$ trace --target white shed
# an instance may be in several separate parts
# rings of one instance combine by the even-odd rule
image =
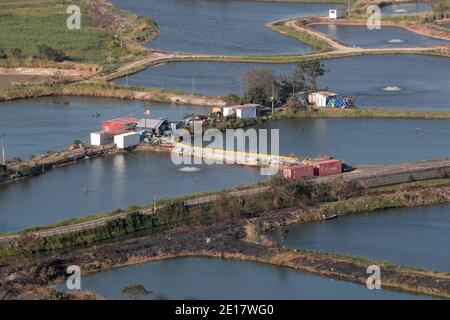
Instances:
[[[344,18],[347,14],[347,9],[345,8],[339,8],[335,9],[330,9],[329,12],[329,18],[332,19],[339,19]]]
[[[319,107],[326,107],[329,99],[333,97],[337,96],[337,94],[333,92],[329,91],[318,91],[320,92],[315,92],[308,95],[308,102],[313,105]]]
[[[223,107],[223,116],[225,117],[234,115],[238,118],[253,118],[257,116],[257,108],[261,105],[255,104],[246,104],[244,105],[238,105],[226,107]]]
[[[137,146],[140,142],[140,133],[138,132],[128,132],[123,134],[115,135],[114,137],[114,141],[119,149],[124,149],[130,147]]]
[[[107,133],[108,132],[99,131],[101,132],[92,132],[90,135],[90,144],[94,146],[99,146],[107,144],[112,143],[113,139],[112,140],[112,135]]]

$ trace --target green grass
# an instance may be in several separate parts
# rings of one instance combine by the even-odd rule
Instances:
[[[446,120],[450,119],[450,112],[446,111],[427,111],[409,110],[387,109],[367,108],[335,109],[325,108],[314,111],[302,111],[282,113],[275,113],[271,120],[277,120],[295,118],[392,118],[403,119],[401,118],[410,119],[439,119]]]
[[[52,1],[51,3],[40,6],[36,6],[15,8],[2,8],[0,23],[0,47],[9,49],[16,48],[20,48],[24,56],[37,56],[38,52],[37,45],[46,44],[51,47],[62,50],[73,60],[83,62],[88,62],[105,63],[104,50],[111,40],[111,36],[99,29],[93,26],[88,16],[81,14],[81,30],[69,30],[66,25],[66,21],[69,16],[66,12],[68,4],[60,4],[60,1]],[[83,4],[81,7],[82,12],[88,8]]]
[[[332,50],[332,47],[326,42],[318,38],[313,36],[307,32],[301,32],[294,29],[288,26],[279,26],[275,25],[271,27],[273,30],[290,37],[310,45],[315,48],[317,54],[318,53],[330,51]]]
[[[30,59],[39,55],[38,46],[44,44],[58,50],[62,50],[70,61],[85,63],[94,63],[105,66],[107,70],[116,68],[119,64],[131,60],[142,53],[139,49],[128,46],[121,49],[117,41],[114,40],[115,33],[109,33],[99,27],[93,25],[91,18],[87,14],[90,4],[87,0],[81,0],[76,3],[81,9],[81,30],[69,30],[65,24],[69,16],[66,12],[68,6],[73,3],[72,1],[54,0],[35,2],[14,2],[7,0],[0,0],[0,48],[7,49],[8,59],[0,59],[0,66],[24,65],[27,61],[12,58],[11,48],[21,48],[23,58]],[[138,30],[124,29],[123,33],[124,39],[133,40],[134,33],[149,37],[152,30],[156,32],[156,26],[149,19],[132,15],[113,8],[112,12],[132,20],[138,24]]]

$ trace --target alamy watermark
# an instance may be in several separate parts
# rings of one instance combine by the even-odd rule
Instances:
[[[66,285],[69,290],[81,290],[81,268],[76,265],[72,265],[67,268],[66,273],[70,275],[66,281]]]
[[[210,165],[215,164],[230,164],[253,165],[261,167],[261,175],[274,175],[278,173],[281,163],[285,157],[280,157],[279,150],[279,129],[270,129],[270,142],[269,140],[269,130],[265,129],[226,129],[225,134],[221,131],[215,128],[207,129],[203,134],[202,121],[194,121],[193,126],[193,135],[186,129],[178,129],[172,136],[172,141],[177,141],[171,156],[174,164],[179,165],[206,164]]]
[[[382,16],[380,7],[376,5],[369,5],[367,8],[367,13],[371,15],[367,18],[367,27],[369,30],[373,30],[377,29],[377,30],[381,29],[381,16]]]
[[[369,290],[380,289],[381,289],[381,270],[379,266],[377,265],[371,265],[367,268],[366,273],[368,274],[372,274],[367,278],[366,285]]]
[[[75,5],[71,5],[67,7],[66,12],[66,13],[71,15],[66,19],[66,25],[69,30],[80,30],[81,28],[81,10],[79,6]]]

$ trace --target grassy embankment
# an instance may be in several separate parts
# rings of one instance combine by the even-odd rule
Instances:
[[[332,50],[332,47],[326,42],[314,36],[307,32],[301,32],[294,29],[288,26],[284,25],[278,25],[276,24],[271,26],[272,30],[307,44],[311,46],[315,49],[313,53],[322,53],[327,52]]]
[[[5,50],[8,58],[0,58],[0,67],[28,66],[33,67],[63,67],[63,64],[41,57],[38,47],[44,44],[56,50],[62,51],[66,57],[66,62],[79,63],[91,63],[101,66],[104,72],[109,72],[125,62],[132,61],[144,55],[146,51],[137,45],[141,41],[154,37],[158,33],[156,25],[149,18],[140,17],[121,11],[100,0],[93,1],[81,0],[76,3],[81,9],[81,30],[69,30],[66,25],[66,21],[70,15],[65,12],[72,1],[54,0],[35,2],[14,2],[7,0],[0,0],[1,17],[0,22],[0,48]],[[120,48],[119,32],[122,32],[124,47]],[[20,48],[20,55],[13,55],[13,48]],[[124,22],[122,28],[119,22]]]
[[[30,98],[44,96],[87,96],[110,97],[124,99],[136,99],[136,93],[148,93],[148,100],[155,102],[170,102],[173,95],[187,98],[196,98],[214,101],[223,101],[225,97],[217,96],[205,96],[198,94],[193,94],[170,89],[160,89],[141,87],[128,87],[110,84],[105,82],[85,82],[75,84],[65,85],[59,84],[21,85],[0,89],[0,101],[7,101],[19,98]],[[412,110],[382,109],[371,107],[373,108],[332,109],[308,110],[277,112],[266,119],[271,120],[276,120],[296,118],[400,118],[435,119],[450,119],[450,112],[446,111],[428,111]]]
[[[118,217],[99,227],[66,235],[51,236],[32,240],[28,243],[19,239],[17,244],[3,250],[3,254],[15,254],[30,245],[41,250],[50,250],[81,245],[92,244],[100,241],[130,234],[143,230],[166,230],[181,226],[196,225],[206,225],[216,222],[222,222],[232,219],[250,217],[259,217],[273,210],[295,207],[299,205],[307,205],[307,209],[301,210],[295,210],[289,215],[283,214],[282,218],[284,222],[294,223],[321,220],[322,216],[334,213],[341,215],[353,214],[391,208],[427,205],[448,202],[441,193],[432,191],[439,185],[424,187],[418,191],[405,189],[397,190],[394,194],[390,189],[383,194],[369,190],[354,182],[348,182],[336,181],[330,184],[319,184],[312,181],[300,181],[287,183],[280,179],[276,179],[268,183],[270,190],[256,195],[243,195],[238,198],[230,195],[223,191],[215,194],[220,195],[219,199],[204,205],[186,208],[183,204],[186,199],[200,196],[194,195],[157,202],[159,207],[157,213],[152,215],[141,214],[140,211],[150,208],[153,204],[142,207],[134,206],[122,211],[109,212],[99,216],[94,215],[65,221],[48,226],[29,229],[19,234],[25,237],[31,231],[42,230],[87,221],[91,221],[118,213],[125,213],[125,217]],[[267,228],[278,226],[276,214],[272,214],[270,222],[265,224]]]
[[[309,110],[289,111],[282,113],[275,113],[269,120],[277,120],[301,118],[387,118],[410,119],[435,119],[450,120],[450,111],[432,111],[410,110],[389,109],[373,108],[361,108],[341,109],[337,109],[323,108],[325,109],[313,110],[315,111]]]
[[[0,101],[7,101],[24,98],[33,98],[45,96],[87,96],[100,97],[117,98],[127,100],[143,99],[148,101],[164,103],[168,102],[184,104],[197,104],[196,100],[205,103],[222,103],[223,97],[209,96],[205,96],[197,94],[187,93],[171,89],[163,89],[141,87],[123,86],[116,85],[105,82],[80,82],[80,83],[64,85],[62,84],[48,84],[20,85],[12,86],[4,88],[0,88]]]

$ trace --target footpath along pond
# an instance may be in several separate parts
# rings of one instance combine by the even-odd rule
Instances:
[[[283,19],[300,16],[327,15],[330,8],[342,7],[342,5],[334,4],[295,3],[281,2],[272,3],[268,2],[224,0],[209,1],[205,0],[190,1],[162,0],[143,1],[137,0],[113,0],[112,2],[115,6],[139,15],[145,15],[157,22],[161,34],[157,39],[147,44],[148,47],[160,49],[165,51],[228,55],[260,55],[283,54],[299,54],[312,51],[312,47],[301,42],[278,34],[265,26],[268,23]]]
[[[359,107],[376,107],[406,109],[438,110],[450,110],[450,76],[450,60],[446,58],[415,55],[370,55],[364,56],[343,58],[323,61],[327,71],[323,77],[319,78],[318,85],[322,88],[327,88],[340,94],[354,96]],[[242,94],[245,88],[241,80],[243,75],[249,70],[255,68],[267,68],[272,70],[278,75],[288,76],[292,74],[295,68],[295,64],[268,64],[246,63],[206,62],[182,62],[166,64],[147,69],[128,77],[128,81],[131,85],[168,88],[191,92],[194,78],[194,92],[209,95],[224,95],[230,93]],[[126,79],[116,79],[115,83],[124,84]]]
[[[252,262],[246,262],[212,258],[188,257],[146,263],[138,265],[122,267],[83,276],[81,282],[82,290],[87,290],[114,299],[127,299],[132,298],[123,294],[121,290],[130,285],[141,284],[154,293],[140,297],[144,299],[160,300],[165,299],[250,299],[430,299],[430,297],[386,290],[370,290],[362,285],[312,275],[291,269]],[[56,289],[65,290],[65,284],[59,284]]]
[[[450,272],[450,251],[447,245],[450,241],[450,205],[440,205],[438,206],[396,209],[391,209],[365,214],[352,215],[322,222],[316,222],[291,226],[284,241],[289,247],[293,247],[328,252],[341,253],[383,260],[398,264],[447,272]],[[272,237],[279,239],[278,233],[272,232]]]

